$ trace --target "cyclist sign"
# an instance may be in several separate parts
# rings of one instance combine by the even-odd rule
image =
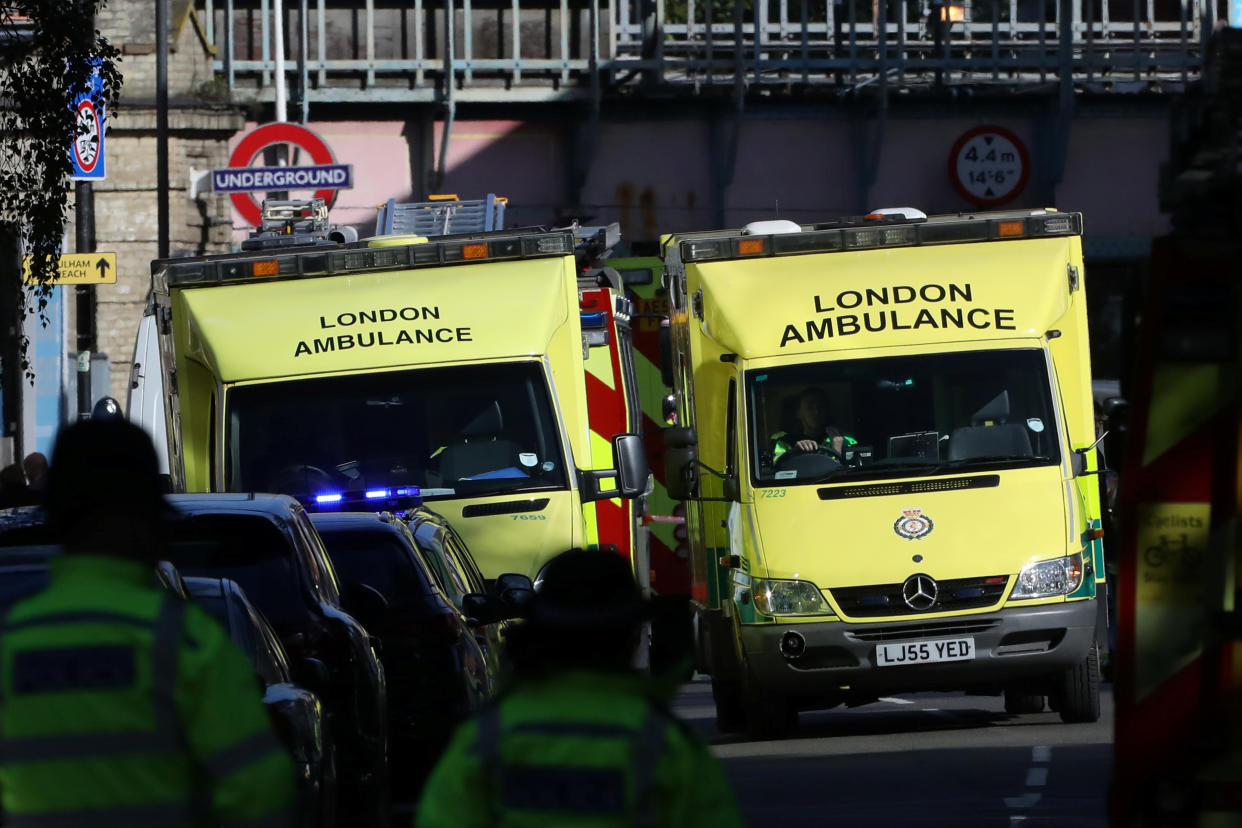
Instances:
[[[90,77],[89,88],[75,96],[72,106],[74,114],[75,129],[70,149],[72,168],[71,180],[104,180],[106,171],[105,156],[105,113],[102,81],[97,65]]]

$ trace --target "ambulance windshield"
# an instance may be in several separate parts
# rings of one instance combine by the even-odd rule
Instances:
[[[227,395],[226,476],[228,491],[265,491],[308,497],[322,493],[418,486],[426,499],[566,488],[567,475],[545,379],[539,363],[523,362],[333,376],[233,387]]]
[[[1008,349],[888,357],[799,364],[747,372],[747,396],[753,482],[760,485],[791,485],[847,479],[879,479],[975,470],[1052,465],[1060,462],[1060,448],[1045,355],[1039,349]]]

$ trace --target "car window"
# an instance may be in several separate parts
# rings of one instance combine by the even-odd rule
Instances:
[[[211,595],[194,595],[191,599],[221,625],[229,635],[231,639],[254,665],[255,659],[255,640],[253,631],[248,624],[240,607],[236,606],[236,601],[224,595],[213,594]]]
[[[392,603],[408,596],[426,594],[431,586],[423,569],[415,564],[410,549],[397,534],[385,527],[366,528],[355,526],[338,525],[321,527],[320,533],[338,573],[345,582],[370,585]]]
[[[252,601],[276,627],[295,625],[304,617],[308,608],[304,577],[286,535],[268,518],[261,515],[193,515],[173,523],[168,557],[185,576],[200,576],[232,579],[238,583]]]
[[[430,592],[443,592],[440,577],[427,555],[419,546],[407,524],[402,521],[397,521],[395,527],[409,551],[407,556],[417,570],[420,582],[426,584],[426,589]]]
[[[247,607],[250,625],[255,633],[255,669],[266,684],[286,683],[290,681],[287,664],[284,652],[269,624],[259,611],[251,605]]]
[[[295,513],[294,525],[306,545],[311,563],[315,570],[317,588],[326,602],[335,606],[340,606],[340,583],[336,570],[317,530],[306,513],[299,508]]]
[[[459,609],[462,605],[462,597],[472,590],[466,577],[451,554],[446,551],[444,543],[444,534],[442,529],[434,524],[422,523],[415,531],[415,537],[421,549],[426,553],[427,559],[440,575],[441,584],[447,596]]]
[[[445,545],[466,577],[472,592],[486,592],[486,582],[464,543],[451,529],[445,532]]]

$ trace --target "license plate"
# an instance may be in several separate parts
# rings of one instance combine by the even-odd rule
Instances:
[[[951,661],[972,660],[975,656],[975,651],[973,637],[925,640],[912,642],[894,642],[877,645],[876,662],[877,666],[888,666],[921,663],[931,663]]]

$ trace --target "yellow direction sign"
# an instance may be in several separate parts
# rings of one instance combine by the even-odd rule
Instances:
[[[117,260],[116,252],[97,253],[60,254],[57,275],[48,283],[55,284],[115,284],[117,280],[116,268]],[[23,269],[24,282],[31,283],[31,269],[32,257],[28,255],[24,258]]]

